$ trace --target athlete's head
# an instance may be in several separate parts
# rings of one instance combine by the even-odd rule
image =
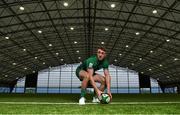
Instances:
[[[99,61],[100,59],[100,61],[104,59],[106,56],[106,50],[102,47],[101,47],[97,49],[97,55]]]

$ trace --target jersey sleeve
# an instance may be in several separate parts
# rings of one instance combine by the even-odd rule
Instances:
[[[103,69],[108,69],[109,65],[109,63],[106,59],[103,64]]]

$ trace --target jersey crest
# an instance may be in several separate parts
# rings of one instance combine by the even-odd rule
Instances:
[[[89,63],[89,66],[87,67],[92,68],[93,67],[93,63]]]

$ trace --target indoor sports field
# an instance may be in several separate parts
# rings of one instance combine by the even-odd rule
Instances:
[[[0,0],[0,114],[78,114],[82,115],[87,114],[95,115],[118,114],[124,114],[139,115],[143,114],[154,115],[176,114],[180,115],[180,0]]]
[[[32,94],[15,94],[11,95],[7,94],[1,94],[0,97],[0,109],[1,107],[0,113],[3,114],[180,114],[180,95],[176,94],[125,94],[113,95],[113,99],[112,103],[108,104],[93,104],[91,101],[91,95],[88,95],[87,100],[87,104],[82,106],[78,105],[78,103],[79,95],[75,94],[40,94],[36,95]]]

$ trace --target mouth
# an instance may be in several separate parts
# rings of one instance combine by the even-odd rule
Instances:
[[[102,60],[102,56],[99,56],[99,60]]]

